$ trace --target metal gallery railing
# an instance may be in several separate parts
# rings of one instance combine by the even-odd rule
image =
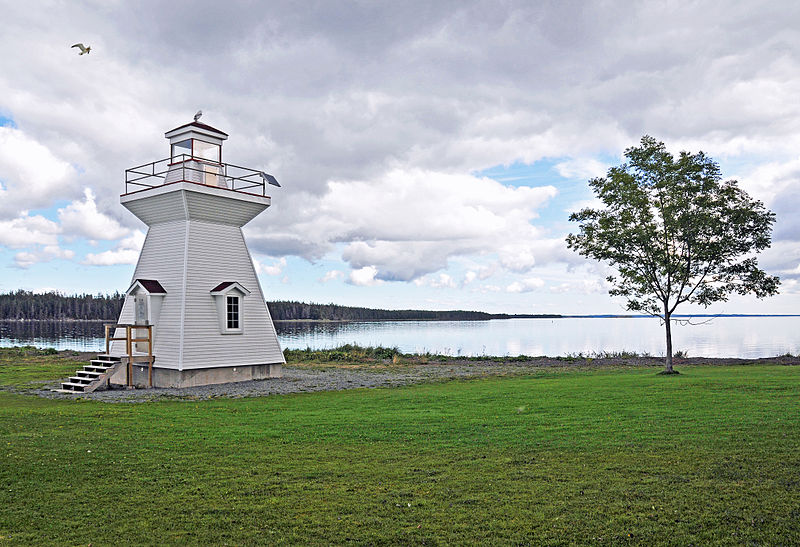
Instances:
[[[182,154],[130,168],[125,171],[125,193],[127,194],[156,187],[179,182],[189,182],[222,188],[238,192],[266,196],[266,183],[274,184],[274,178],[264,172],[231,164],[216,162],[188,155]]]

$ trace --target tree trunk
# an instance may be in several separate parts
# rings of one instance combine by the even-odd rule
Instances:
[[[665,305],[665,315],[664,313],[666,336],[666,346],[665,367],[664,374],[674,374],[673,365],[672,347],[671,326],[671,314],[667,311]]]

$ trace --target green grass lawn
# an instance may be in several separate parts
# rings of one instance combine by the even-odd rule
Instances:
[[[7,386],[13,386],[18,389],[30,389],[39,388],[43,385],[75,374],[76,370],[81,369],[85,363],[76,361],[74,357],[77,353],[68,351],[58,352],[52,348],[43,349],[27,346],[21,347],[0,348],[0,387]]]
[[[268,543],[317,544],[730,544],[800,544],[800,367],[778,366],[682,367],[679,377],[657,376],[653,369],[553,371],[532,376],[456,381],[402,388],[313,393],[260,398],[126,404],[57,400],[0,392],[0,544],[239,544]]]

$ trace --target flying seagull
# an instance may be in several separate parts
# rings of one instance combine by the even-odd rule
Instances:
[[[194,116],[194,121],[197,122],[203,114],[202,110],[198,110],[196,114]]]
[[[89,54],[91,50],[91,46],[85,46],[81,43],[79,43],[72,45],[71,48],[79,47],[80,51],[79,55]]]
[[[271,175],[264,172],[260,172],[260,176],[261,176],[264,182],[277,187],[281,187],[281,186],[278,182],[275,177]]]

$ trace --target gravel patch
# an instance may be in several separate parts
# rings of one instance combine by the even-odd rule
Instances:
[[[522,361],[458,361],[418,364],[389,368],[314,368],[283,366],[283,378],[230,383],[186,388],[157,388],[132,390],[118,389],[82,394],[63,394],[50,390],[61,386],[56,382],[33,389],[5,388],[10,391],[55,399],[72,399],[79,398],[109,402],[132,403],[165,400],[197,401],[201,399],[255,397],[296,393],[366,388],[384,388],[450,380],[496,376],[513,376],[530,374],[556,368],[564,369],[587,368],[632,368],[647,367],[656,370],[663,365],[663,359],[654,357],[586,359],[575,359],[569,360],[543,357]],[[701,365],[772,364],[800,365],[800,359],[792,357],[776,357],[761,359],[696,358],[675,361],[676,368],[686,364]]]
[[[116,389],[83,394],[68,394],[53,392],[50,388],[60,387],[55,383],[39,389],[19,391],[48,398],[61,399],[81,398],[111,402],[143,402],[161,400],[193,400],[226,397],[230,398],[251,397],[322,391],[336,391],[348,389],[393,387],[462,378],[516,374],[531,372],[530,367],[514,366],[482,366],[466,365],[446,366],[437,365],[433,366],[404,367],[400,370],[368,370],[333,368],[329,369],[312,369],[283,366],[283,378],[279,378],[184,388]]]

